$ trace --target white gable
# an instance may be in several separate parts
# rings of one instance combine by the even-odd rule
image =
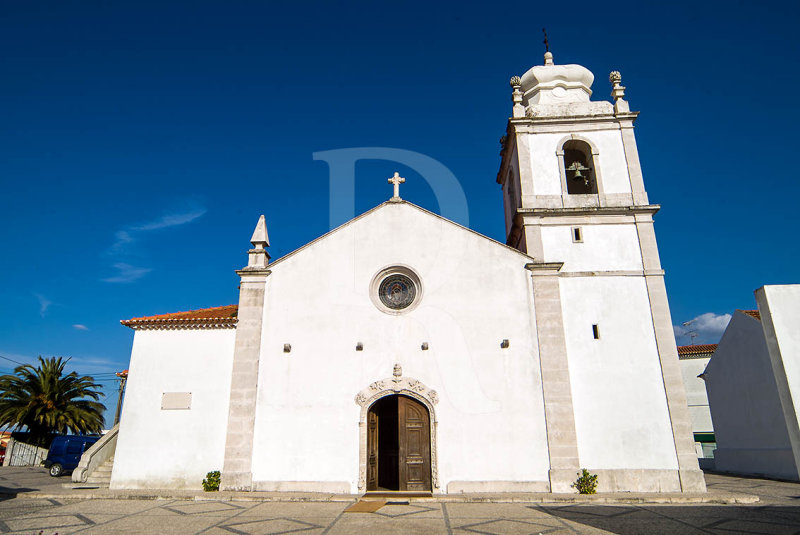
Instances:
[[[403,373],[438,391],[439,443],[448,450],[439,469],[443,485],[450,481],[500,480],[547,481],[548,462],[536,338],[534,327],[530,272],[524,268],[531,258],[408,203],[387,203],[270,266],[272,274],[267,278],[259,377],[259,393],[254,450],[260,452],[253,460],[253,481],[348,481],[354,491],[358,470],[358,455],[340,456],[339,451],[357,452],[359,408],[352,398],[371,382],[390,376],[395,363],[402,365]],[[383,268],[403,264],[418,274],[423,288],[418,307],[405,313],[391,315],[379,309],[370,297],[371,281]],[[480,429],[482,439],[476,442],[473,425]],[[514,452],[531,452],[523,460]],[[504,339],[509,340],[509,348],[500,348]],[[291,344],[290,353],[284,353],[284,344]],[[321,446],[316,436],[326,436]],[[286,462],[270,462],[277,457]]]

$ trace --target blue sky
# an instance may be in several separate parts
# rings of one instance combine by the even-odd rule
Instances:
[[[797,283],[799,215],[792,201],[800,196],[794,145],[798,140],[798,9],[794,3],[700,2],[677,4],[569,2],[443,3],[355,3],[7,1],[0,4],[0,222],[0,356],[28,363],[38,354],[68,356],[79,373],[107,373],[127,368],[133,333],[118,322],[126,318],[237,302],[237,269],[245,264],[248,240],[260,213],[266,214],[275,259],[329,230],[328,165],[312,159],[313,152],[352,147],[391,147],[422,153],[441,162],[457,177],[467,197],[470,228],[504,242],[501,194],[495,180],[500,139],[511,111],[509,79],[542,61],[542,26],[547,26],[556,63],[580,63],[595,73],[595,99],[609,99],[608,71],[620,69],[632,109],[642,111],[636,131],[649,199],[664,206],[655,221],[675,324],[698,317],[699,342],[717,340],[726,315],[737,308],[755,308],[752,291],[763,284]],[[372,160],[356,166],[356,212],[363,212],[392,195],[385,179],[398,169],[407,178],[402,197],[438,213],[439,205],[429,186],[407,167]],[[109,408],[113,410],[115,384],[105,380]],[[15,365],[3,359],[0,373]]]

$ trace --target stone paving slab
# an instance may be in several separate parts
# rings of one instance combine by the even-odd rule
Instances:
[[[533,503],[566,504],[576,503],[589,504],[751,504],[759,501],[758,495],[719,491],[700,494],[696,493],[601,493],[593,495],[539,493],[455,494],[436,495],[429,497],[421,497],[397,498],[414,503]],[[69,488],[59,492],[47,491],[31,491],[20,495],[25,498],[38,499],[71,499],[94,500],[100,499],[123,500],[164,500],[173,499],[201,501],[256,502],[355,502],[361,495],[289,492],[217,492],[158,490],[141,490],[73,489]],[[0,496],[9,495],[0,490]],[[15,497],[17,493],[9,493]]]
[[[407,504],[387,505],[372,513],[348,513],[344,511],[359,497],[323,494],[313,496],[326,501],[312,501],[305,495],[294,501],[279,501],[298,497],[296,493],[283,493],[269,501],[244,501],[233,499],[218,499],[222,493],[199,493],[189,490],[184,498],[134,499],[77,497],[45,475],[38,480],[33,473],[21,472],[19,481],[0,469],[5,479],[0,485],[9,496],[0,498],[0,533],[53,535],[96,534],[166,534],[183,533],[200,535],[261,534],[309,534],[332,535],[363,533],[374,535],[397,534],[467,535],[475,533],[536,535],[603,534],[634,535],[656,533],[675,535],[754,533],[769,534],[800,533],[800,484],[734,477],[706,476],[711,494],[727,493],[739,496],[758,495],[762,500],[756,504],[696,504],[642,503],[612,504],[586,501],[582,502],[545,503],[480,501],[448,501],[442,500],[453,496],[408,500]],[[608,495],[574,496],[580,499],[603,499]],[[40,498],[28,499],[26,494],[39,494]],[[496,499],[494,495],[479,495],[483,499]]]
[[[17,497],[46,500],[179,500],[228,502],[325,503],[354,503],[361,495],[323,493],[281,492],[205,492],[197,490],[117,490],[93,488],[65,482],[65,478],[51,478],[43,468],[23,467],[2,467],[0,471],[0,497]],[[710,491],[704,494],[682,493],[604,493],[593,495],[537,493],[472,493],[437,495],[430,497],[397,498],[412,503],[503,503],[574,504],[751,504],[759,502],[759,496],[776,496],[794,493],[800,494],[797,483],[761,480],[706,474]]]

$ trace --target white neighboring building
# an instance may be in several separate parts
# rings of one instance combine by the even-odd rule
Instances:
[[[618,72],[611,75],[613,102],[590,101],[593,74],[580,65],[555,65],[548,51],[543,64],[512,80],[513,117],[509,119],[497,181],[503,188],[508,244],[498,243],[401,199],[397,193],[388,201],[271,264],[263,215],[253,234],[248,266],[237,272],[241,277],[239,305],[123,321],[136,331],[111,488],[197,487],[208,470],[222,469],[222,488],[238,490],[355,492],[390,490],[440,493],[524,491],[575,492],[570,486],[582,466],[599,475],[599,491],[705,491],[704,477],[698,466],[653,225],[659,206],[648,203],[632,127],[638,113],[629,111]]]
[[[683,380],[686,391],[689,410],[696,451],[699,459],[713,459],[713,452],[716,447],[714,432],[705,383],[702,376],[718,344],[699,344],[697,345],[681,346],[677,347]],[[705,469],[703,460],[699,464]]]
[[[800,285],[763,286],[755,292],[758,311],[736,311],[704,373],[717,444],[714,456],[715,469],[724,472],[765,476],[783,479],[800,480],[800,430],[798,423],[800,392]]]

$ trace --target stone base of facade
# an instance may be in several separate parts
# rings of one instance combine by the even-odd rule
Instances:
[[[706,492],[705,482],[703,472],[699,470],[621,469],[588,469],[593,474],[598,475],[598,492],[641,492],[664,493],[689,492]],[[551,493],[573,494],[577,491],[571,486],[578,477],[578,471],[563,469],[549,470],[550,481],[453,481],[446,484],[446,494],[472,493]],[[248,473],[222,474],[221,490],[276,492],[319,492],[339,494],[352,494],[351,482],[343,481],[252,481],[252,474]],[[444,489],[437,489],[436,495]]]
[[[252,485],[252,490],[264,492],[319,492],[339,494],[352,494],[351,485],[349,482],[329,481],[254,481]]]
[[[656,493],[677,492],[706,492],[705,481],[702,471],[698,470],[638,469],[589,469],[590,473],[598,475],[597,492],[652,492]],[[571,485],[577,479],[579,470],[560,470],[550,470],[551,489],[552,493],[575,493],[575,489]]]
[[[220,489],[227,491],[249,491],[253,490],[252,481],[252,473],[248,472],[223,472],[221,475]]]
[[[446,490],[447,494],[464,493],[487,493],[510,492],[520,493],[529,492],[550,492],[550,485],[548,481],[452,481],[447,484]]]
[[[707,491],[703,472],[697,468],[692,470],[680,470],[679,474],[682,492],[699,492],[703,493]]]

